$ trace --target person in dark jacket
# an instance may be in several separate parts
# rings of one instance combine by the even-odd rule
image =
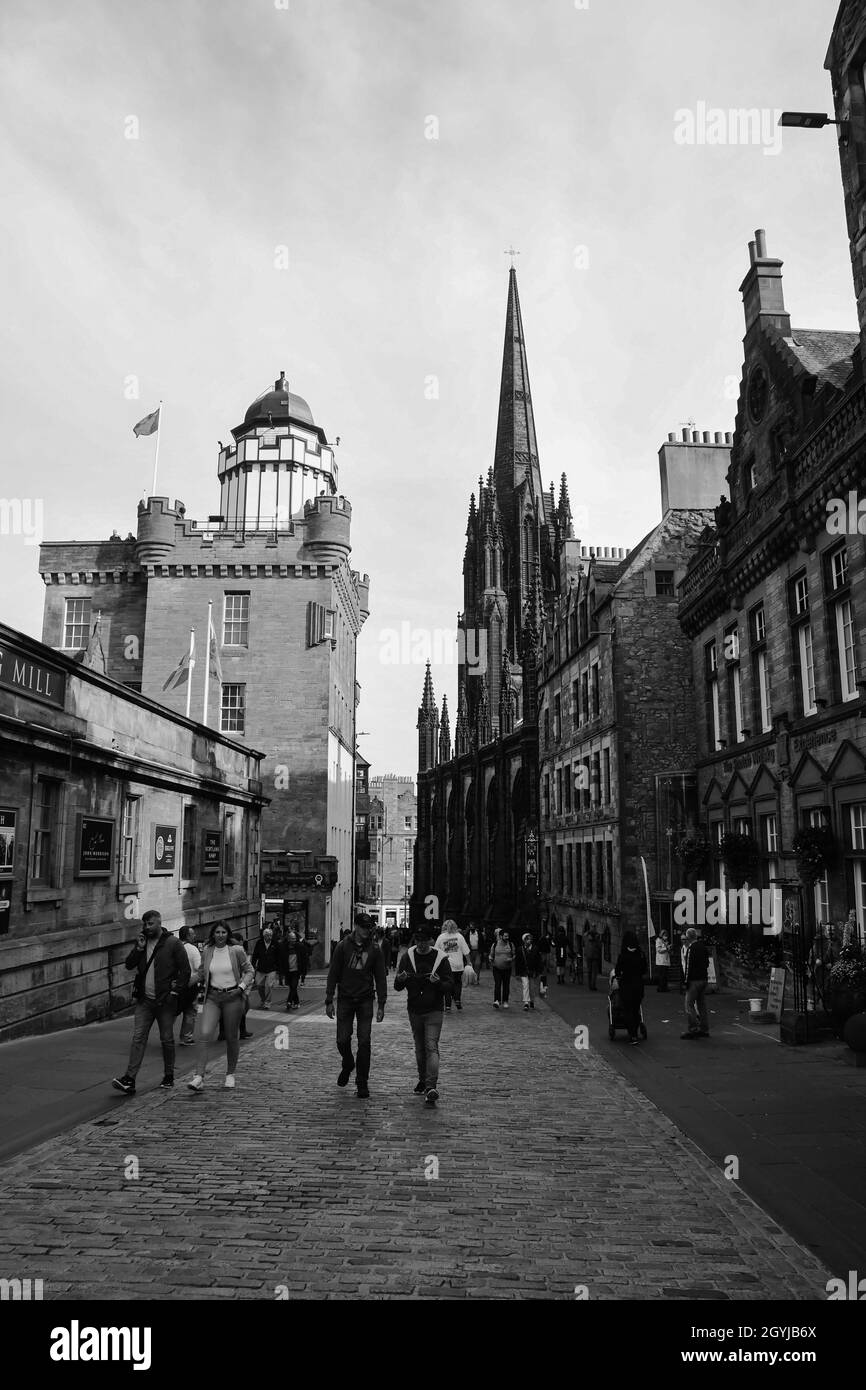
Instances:
[[[710,952],[701,940],[695,928],[689,928],[685,935],[684,979],[685,985],[685,1012],[688,1030],[680,1036],[684,1040],[709,1037],[708,1017],[705,996],[708,983]]]
[[[533,986],[541,972],[541,957],[538,948],[534,942],[531,933],[525,932],[516,947],[514,971],[516,976],[521,979],[524,1011],[535,1010]]]
[[[557,984],[565,984],[565,973],[568,956],[568,939],[564,927],[558,927],[555,932],[553,945],[557,978]]]
[[[357,1096],[368,1099],[374,991],[377,999],[376,1022],[383,1022],[387,990],[386,978],[382,954],[372,941],[373,920],[366,914],[357,913],[353,933],[340,942],[332,958],[326,983],[325,1006],[327,1017],[335,1017],[334,994],[337,989],[337,1045],[343,1064],[337,1080],[338,1086],[346,1086],[356,1063],[352,1053],[352,1033],[357,1020]]]
[[[255,971],[255,986],[258,992],[262,1009],[266,1010],[270,1008],[270,997],[277,971],[277,958],[278,950],[272,928],[266,923],[261,936],[254,947],[252,958],[252,965]]]
[[[311,943],[304,936],[298,935],[298,956],[299,982],[301,985],[305,984],[306,977],[312,951]]]
[[[595,991],[597,987],[596,982],[601,963],[601,943],[597,931],[591,927],[588,931],[584,930],[583,943],[583,958],[586,966],[587,976],[587,984],[589,989]]]
[[[622,937],[621,950],[613,971],[619,984],[619,1003],[627,1025],[631,1045],[638,1045],[638,1031],[640,1023],[640,1008],[644,993],[644,978],[647,968],[646,960],[633,931],[626,931]]]
[[[142,1063],[148,1038],[154,1022],[158,1022],[165,1071],[160,1088],[168,1089],[174,1086],[174,1062],[175,1058],[174,1025],[179,999],[190,981],[190,961],[183,944],[163,927],[160,913],[152,910],[142,916],[142,931],[126,959],[126,969],[137,971],[133,986],[133,997],[136,1003],[133,1033],[127,1068],[123,1076],[111,1079],[113,1087],[127,1095],[135,1094],[135,1079]]]
[[[443,1023],[445,1000],[452,988],[453,976],[447,953],[443,950],[434,950],[431,942],[435,928],[423,921],[416,930],[415,943],[399,960],[394,983],[396,991],[407,989],[407,1009],[414,1042],[418,1079],[414,1094],[424,1094],[427,1105],[435,1105],[439,1096],[438,1083],[440,1059],[439,1042]]]
[[[285,933],[279,949],[280,967],[289,989],[285,1010],[290,1011],[300,1007],[298,992],[298,983],[300,978],[301,946],[296,933],[293,929],[289,928]]]

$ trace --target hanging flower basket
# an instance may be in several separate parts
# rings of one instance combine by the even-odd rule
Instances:
[[[719,857],[724,864],[726,872],[737,888],[754,879],[760,863],[760,852],[758,844],[750,834],[742,834],[735,832],[728,832],[722,836],[719,845]]]
[[[711,844],[700,834],[683,836],[677,843],[674,852],[675,856],[679,861],[685,875],[699,874],[708,867],[711,853]]]
[[[833,868],[836,860],[836,845],[832,831],[826,827],[803,827],[795,836],[792,847],[796,859],[798,875],[804,884],[811,886]]]
[[[841,1037],[847,1020],[854,1015],[866,1011],[866,966],[862,960],[853,956],[841,960],[831,968],[827,975],[823,992],[825,1009],[831,1016],[836,1035]]]

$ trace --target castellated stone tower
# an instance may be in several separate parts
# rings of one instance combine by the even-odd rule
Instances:
[[[301,853],[308,860],[326,859],[336,864],[337,885],[329,889],[332,873],[307,899],[308,930],[324,944],[351,922],[352,892],[356,640],[369,612],[369,577],[350,568],[352,504],[338,491],[336,454],[306,401],[291,390],[282,372],[271,387],[257,397],[218,454],[219,512],[202,521],[187,520],[183,502],[156,495],[138,504],[137,535],[100,543],[52,542],[42,545],[39,566],[46,586],[43,641],[70,654],[83,647],[98,613],[108,675],[183,714],[189,687],[182,662],[196,633],[189,717],[264,752],[262,774],[270,804],[262,816],[261,850],[267,854]],[[207,618],[211,603],[217,651],[209,657]],[[206,663],[210,669],[207,709],[203,706]]]

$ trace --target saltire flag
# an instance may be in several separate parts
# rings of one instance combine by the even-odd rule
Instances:
[[[216,635],[211,615],[209,615],[209,645],[210,673],[222,685],[223,679],[218,644]]]
[[[141,436],[149,436],[155,433],[159,429],[160,409],[159,406],[156,411],[146,416],[134,426],[134,434],[136,437]]]
[[[163,686],[163,691],[173,690],[187,683],[189,679],[191,663],[194,656],[194,637],[191,633],[191,638],[189,651],[185,652]]]

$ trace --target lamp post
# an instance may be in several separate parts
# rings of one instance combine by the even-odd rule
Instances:
[[[778,123],[779,127],[792,127],[810,129],[819,129],[831,124],[839,128],[841,142],[847,146],[850,134],[850,121],[846,118],[837,121],[824,113],[789,111],[783,111],[780,116]]]

